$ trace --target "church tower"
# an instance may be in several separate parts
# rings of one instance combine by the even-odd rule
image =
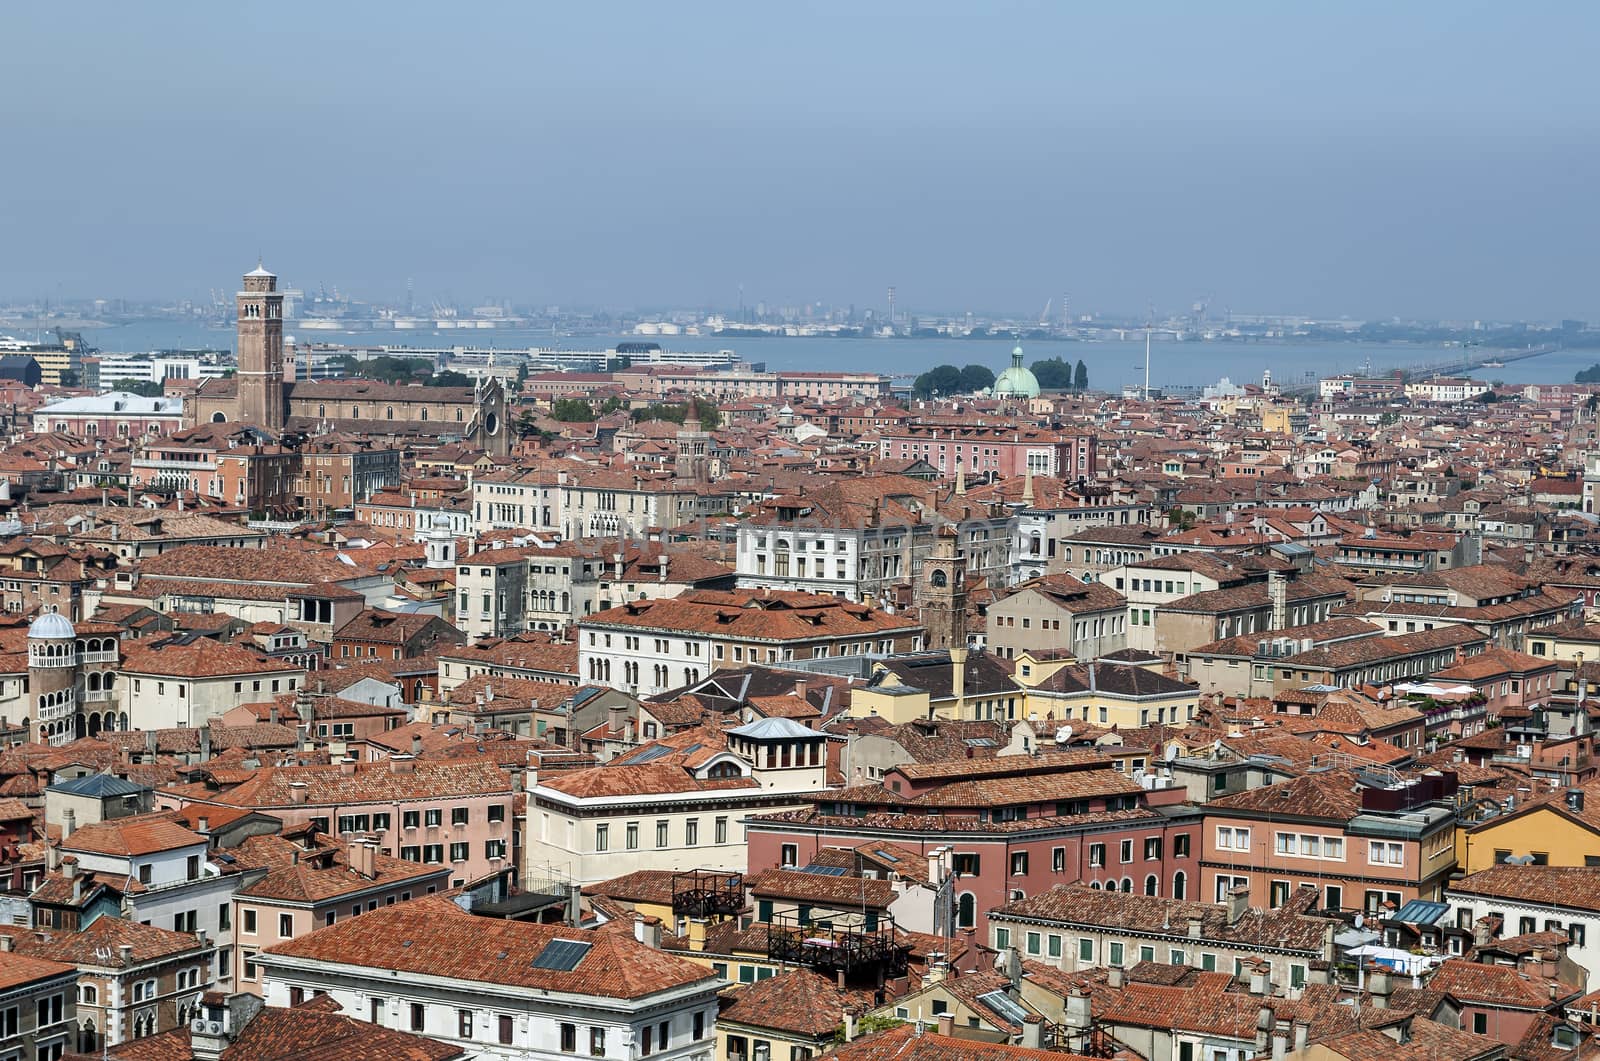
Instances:
[[[706,481],[709,477],[710,434],[703,429],[697,400],[691,399],[687,416],[681,429],[676,433],[677,451],[675,462],[675,475],[680,478],[696,481]]]
[[[284,425],[283,294],[277,291],[276,276],[259,265],[243,277],[243,289],[237,294],[237,377],[238,415],[241,420],[274,433],[282,432]]]
[[[966,564],[956,553],[956,538],[952,529],[947,527],[941,533],[931,554],[923,561],[920,581],[922,618],[927,638],[926,647],[931,650],[947,649],[965,654],[967,643],[966,616],[967,599]]]

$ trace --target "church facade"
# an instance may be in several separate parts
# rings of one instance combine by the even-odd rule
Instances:
[[[296,380],[292,364],[286,368],[283,338],[283,294],[277,288],[277,277],[260,266],[243,277],[243,289],[237,293],[237,370],[233,378],[204,380],[185,401],[185,425],[243,422],[277,435],[288,432],[310,436],[345,430],[377,438],[439,442],[464,442],[497,456],[508,453],[512,445],[507,396],[500,381],[488,377],[472,387],[433,387],[390,384],[367,380]]]

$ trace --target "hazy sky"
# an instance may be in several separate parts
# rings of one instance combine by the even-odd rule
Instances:
[[[608,305],[733,305],[742,282],[748,301],[878,304],[892,282],[904,308],[1030,310],[1068,290],[1077,310],[1177,309],[1204,295],[1238,312],[1600,318],[1596,271],[1600,98],[1592,68],[1600,11],[1594,3],[995,3],[492,3],[42,3],[0,10],[0,296],[196,294],[232,286],[258,255],[290,281],[398,299],[411,276],[420,295]]]

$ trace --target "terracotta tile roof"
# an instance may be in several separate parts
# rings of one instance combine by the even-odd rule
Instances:
[[[576,798],[616,797],[663,793],[685,793],[744,789],[759,790],[759,783],[748,777],[703,780],[696,778],[680,766],[669,763],[654,762],[632,765],[614,765],[567,771],[548,779],[541,778],[538,787]]]
[[[895,897],[895,889],[887,879],[844,876],[779,869],[771,869],[748,876],[746,882],[752,896],[793,900],[842,906],[886,909]]]
[[[76,975],[76,966],[60,962],[13,952],[0,965],[0,991],[7,991],[35,982],[69,974]]]
[[[931,1031],[919,1032],[914,1025],[906,1024],[844,1045],[829,1056],[837,1061],[1060,1061],[1064,1055],[1058,1052],[969,1039],[942,1036]]]
[[[293,1009],[270,1007],[261,1009],[222,1052],[221,1061],[451,1061],[464,1056],[463,1050],[449,1044],[327,1011],[332,1000],[321,996]],[[190,1029],[181,1027],[154,1036],[131,1040],[110,1049],[109,1056],[124,1061],[192,1061]]]
[[[236,807],[267,809],[295,805],[291,785],[300,781],[307,785],[305,804],[314,806],[405,800],[439,799],[460,796],[510,794],[510,780],[494,763],[473,761],[461,762],[417,762],[413,763],[411,772],[396,772],[388,762],[355,764],[355,770],[347,775],[341,766],[263,767],[253,772],[250,777],[227,791],[208,791],[204,788],[183,790],[184,798]]]
[[[449,899],[435,896],[387,907],[327,927],[262,952],[261,960],[269,965],[274,956],[372,968],[408,975],[438,976],[510,987],[637,1000],[668,989],[703,983],[713,987],[716,977],[707,967],[646,946],[630,934],[480,917],[464,912]],[[534,961],[554,939],[589,943],[588,950],[571,971],[534,967]]]
[[[136,856],[206,844],[206,838],[177,823],[167,811],[106,820],[81,826],[60,843],[63,850],[122,856]]]
[[[264,877],[236,893],[241,897],[300,904],[315,904],[376,887],[395,886],[411,881],[420,882],[430,877],[448,877],[449,867],[432,866],[395,858],[379,851],[373,854],[373,876],[367,877],[350,868],[347,848],[342,845],[322,845],[314,852],[300,852],[298,861],[278,857]],[[297,848],[292,842],[273,837],[279,844]]]
[[[585,886],[582,890],[585,895],[600,896],[631,903],[642,903],[654,905],[671,905],[673,896],[672,885],[673,870],[639,870],[607,881]]]
[[[118,917],[102,916],[91,922],[87,928],[76,932],[41,931],[0,926],[0,934],[9,934],[15,942],[15,952],[81,966],[117,969],[135,966],[186,953],[212,953],[211,944],[202,946],[196,936],[142,924]],[[128,960],[124,962],[120,949],[123,945],[132,947]]]
[[[1581,992],[1556,980],[1523,971],[1509,965],[1485,964],[1452,958],[1442,963],[1436,968],[1428,985],[1430,989],[1444,992],[1464,1003],[1500,1007],[1544,1010],[1561,1001],[1576,997]]]
[[[1316,900],[1310,888],[1294,894],[1286,906],[1275,909],[1249,909],[1230,925],[1225,907],[1217,904],[1165,899],[1122,892],[1102,891],[1076,881],[1007,903],[990,913],[997,918],[1103,927],[1107,930],[1161,935],[1186,936],[1190,919],[1199,919],[1204,940],[1235,941],[1245,945],[1268,938],[1280,947],[1320,953],[1326,932],[1336,922],[1306,913]]]
[[[1600,911],[1600,868],[1496,864],[1448,884],[1448,890],[1459,893],[1587,910]]]
[[[237,644],[217,642],[208,638],[199,638],[187,644],[170,643],[147,645],[137,641],[127,643],[121,671],[128,674],[186,679],[274,673],[291,674],[304,673],[305,667],[266,657]]]
[[[761,641],[804,641],[915,632],[922,626],[908,617],[833,597],[806,593],[696,590],[671,599],[629,603],[584,617],[579,627],[660,630],[680,634],[686,631],[728,638]]]
[[[1272,784],[1212,800],[1206,806],[1207,813],[1216,812],[1219,817],[1227,817],[1227,812],[1240,810],[1261,813],[1273,813],[1300,818],[1323,818],[1343,823],[1361,812],[1361,799],[1351,774],[1346,770],[1332,770],[1322,773],[1309,773]]]
[[[754,1028],[770,1029],[815,1038],[831,1035],[839,1027],[844,1010],[863,1011],[872,1007],[874,999],[871,991],[840,988],[831,978],[803,969],[794,969],[725,993],[717,1019],[719,1023],[732,1023]]]
[[[447,704],[469,712],[480,705],[484,711],[530,710],[535,706],[545,710],[553,710],[572,698],[577,688],[570,684],[506,676],[479,674],[452,688],[444,699]],[[477,704],[480,696],[484,699],[482,705]]]
[[[282,543],[282,539],[270,539],[265,548],[257,549],[202,545],[183,545],[140,561],[137,569],[142,579],[218,580],[246,585],[252,583],[270,583],[280,588],[276,592],[281,596],[283,586],[302,587],[315,582],[339,582],[374,574],[353,557],[350,565],[338,559],[334,550],[324,548],[312,549]]]

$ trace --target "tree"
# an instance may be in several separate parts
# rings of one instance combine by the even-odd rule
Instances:
[[[124,382],[117,389],[133,394],[145,397],[158,398],[164,396],[164,382],[149,380],[138,380]]]
[[[962,372],[953,365],[944,364],[936,367],[918,376],[913,384],[913,395],[920,398],[927,398],[958,393],[962,390]]]
[[[560,398],[552,402],[551,418],[559,422],[592,422],[597,419],[596,411],[586,399]]]
[[[1600,382],[1600,362],[1588,368],[1580,371],[1575,375],[1575,382],[1582,383],[1589,383]]]
[[[1076,364],[1073,383],[1073,389],[1080,392],[1088,390],[1088,374],[1086,366],[1083,360],[1079,359]]]
[[[960,370],[960,391],[967,393],[976,393],[993,387],[996,377],[992,370],[982,364],[969,364]]]
[[[424,381],[426,386],[435,387],[471,387],[475,385],[472,378],[462,373],[454,371],[445,371],[432,376]]]
[[[1169,524],[1181,530],[1191,530],[1196,521],[1195,513],[1181,507],[1175,507],[1167,511],[1166,516]]]
[[[1031,369],[1042,390],[1067,390],[1073,386],[1073,367],[1058,358],[1051,358],[1033,362]]]

